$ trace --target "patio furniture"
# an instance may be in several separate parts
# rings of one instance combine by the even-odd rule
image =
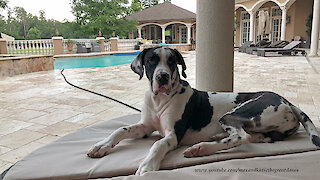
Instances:
[[[262,40],[257,43],[253,45],[252,43],[249,47],[245,48],[245,52],[248,54],[253,54],[253,50],[256,50],[258,48],[263,48],[267,47],[272,43],[268,40],[262,39],[264,40]]]
[[[76,44],[77,48],[77,52],[75,53],[87,53],[87,49],[85,44],[83,43],[78,43]]]
[[[149,138],[141,139],[129,139],[121,141],[107,156],[100,158],[91,158],[87,157],[86,153],[91,146],[109,135],[118,128],[136,123],[140,120],[140,114],[135,114],[107,121],[90,127],[79,130],[76,132],[65,136],[45,146],[38,149],[11,167],[3,179],[75,179],[106,178],[113,177],[124,178],[135,173],[139,165],[143,160],[150,149],[153,143],[161,137],[158,133],[153,133]],[[317,179],[313,177],[319,176],[318,166],[313,165],[318,163],[320,156],[320,149],[311,143],[308,135],[304,129],[300,128],[296,134],[288,138],[284,141],[278,141],[274,143],[254,143],[246,144],[208,156],[193,158],[187,158],[183,157],[182,152],[189,146],[182,146],[167,154],[161,164],[160,171],[151,172],[136,178],[155,179],[180,179],[198,179],[201,174],[201,178],[210,180],[221,179],[221,175],[226,177],[226,174],[221,172],[196,172],[195,169],[248,168],[286,168],[300,169],[299,172],[278,173],[276,178],[292,176],[296,179],[300,179],[300,175],[304,179]],[[256,179],[261,176],[274,176],[274,172],[267,173],[263,171],[254,171]],[[247,176],[251,173],[236,173],[231,176]]]
[[[238,50],[240,52],[245,52],[245,49],[249,47],[251,46],[249,45],[251,45],[253,41],[247,41],[241,45]]]
[[[305,51],[300,49],[296,49],[296,47],[302,42],[298,41],[293,41],[286,46],[282,48],[257,48],[257,55],[265,57],[265,53],[268,52],[277,52],[278,54],[287,55],[295,55],[299,52],[303,55],[307,54],[306,53]]]
[[[99,43],[95,42],[91,42],[91,52],[101,52],[101,48]]]
[[[258,48],[282,48],[288,44],[290,43],[287,41],[276,41],[272,43],[270,41],[269,43],[264,45],[261,47],[250,47],[246,48],[246,53],[249,54],[254,54],[254,52],[256,52]]]

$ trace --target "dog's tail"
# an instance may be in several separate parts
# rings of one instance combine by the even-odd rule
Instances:
[[[320,140],[319,135],[316,128],[310,118],[301,110],[297,107],[293,105],[291,107],[293,111],[293,112],[298,119],[304,127],[307,132],[308,133],[310,138],[314,145],[320,147]]]

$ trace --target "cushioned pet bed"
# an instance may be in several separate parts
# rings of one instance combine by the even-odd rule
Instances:
[[[35,151],[14,165],[5,175],[3,179],[79,179],[98,178],[133,179],[164,179],[168,178],[183,179],[219,179],[229,177],[229,178],[244,179],[267,178],[279,178],[290,179],[294,178],[301,179],[312,179],[313,177],[320,176],[319,167],[320,152],[310,141],[304,129],[299,129],[299,133],[289,138],[285,141],[273,143],[263,143],[247,144],[209,156],[194,158],[184,158],[182,152],[188,147],[181,147],[167,154],[161,165],[162,171],[146,173],[141,177],[133,176],[139,165],[147,154],[153,143],[161,137],[155,133],[148,139],[125,140],[121,141],[113,150],[110,154],[102,158],[90,158],[86,156],[86,152],[92,145],[106,137],[116,129],[120,127],[138,122],[140,115],[131,115],[112,120],[87,128],[78,131],[61,138],[58,140]],[[273,169],[282,169],[281,172],[274,172],[279,170]]]

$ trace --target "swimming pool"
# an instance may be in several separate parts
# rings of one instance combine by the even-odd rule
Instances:
[[[64,69],[85,68],[106,67],[125,64],[129,64],[134,60],[137,55],[127,54],[120,54],[116,55],[111,55],[91,57],[87,57],[67,58],[56,58],[54,61],[54,69]]]

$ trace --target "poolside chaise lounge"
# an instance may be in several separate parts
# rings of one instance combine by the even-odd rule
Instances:
[[[287,41],[283,41],[279,40],[281,41],[276,41],[272,43],[270,42],[266,43],[266,44],[259,47],[258,46],[254,47],[250,47],[246,48],[246,53],[248,54],[252,54],[257,51],[258,48],[282,48],[286,46],[286,45],[290,43]]]
[[[139,165],[143,160],[154,142],[160,138],[158,133],[152,134],[149,138],[132,140],[130,139],[121,141],[107,156],[100,158],[91,158],[87,157],[86,153],[90,146],[104,138],[118,128],[138,122],[140,118],[139,114],[127,116],[104,122],[100,124],[89,127],[63,137],[35,151],[11,167],[4,176],[4,180],[17,179],[79,179],[102,178],[109,178],[114,177],[118,180],[125,179],[200,179],[206,180],[231,179],[304,179],[317,179],[320,175],[319,167],[320,149],[311,143],[308,135],[303,128],[299,129],[297,134],[288,138],[284,141],[278,141],[274,143],[255,143],[245,144],[238,147],[216,153],[216,154],[209,156],[193,158],[185,158],[182,153],[188,146],[181,146],[177,149],[168,153],[161,164],[160,171],[146,173],[142,176],[133,176]]]
[[[253,41],[247,41],[241,45],[238,50],[240,52],[245,52],[245,50],[247,47],[251,47],[249,46],[251,45]]]
[[[289,43],[289,44],[282,48],[257,48],[257,55],[265,57],[265,53],[268,52],[277,52],[278,54],[287,55],[296,55],[299,51],[303,56],[305,53],[305,51],[304,50],[296,49],[296,47],[302,42],[300,41],[293,41]]]
[[[252,51],[257,49],[258,48],[262,48],[267,47],[272,43],[268,40],[262,39],[264,40],[261,40],[255,44],[251,44],[249,47],[245,48],[245,49],[244,53],[245,52],[248,54],[252,54]]]

